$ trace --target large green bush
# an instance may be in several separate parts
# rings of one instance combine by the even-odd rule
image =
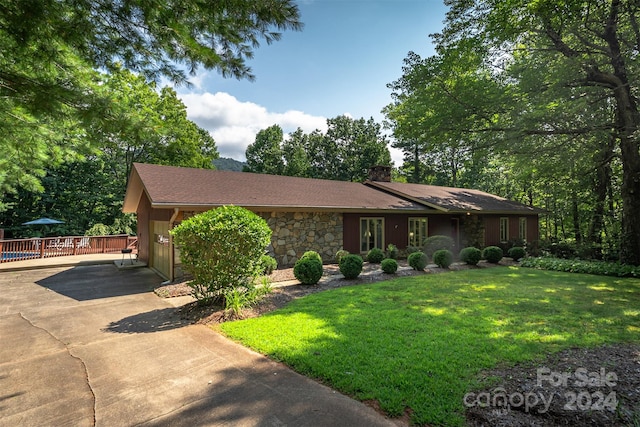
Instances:
[[[192,289],[192,295],[201,303],[212,303],[224,299],[225,292],[232,288],[241,288],[248,291],[254,288],[256,278],[262,274],[263,268],[261,259],[272,233],[265,220],[249,210],[234,206],[224,206],[194,216],[182,222],[171,231],[175,244],[179,247],[182,264],[185,270],[194,276],[189,284]]]
[[[340,262],[339,267],[340,272],[344,275],[345,279],[354,279],[358,277],[362,271],[363,265],[363,259],[358,255],[350,254],[342,258]]]
[[[555,271],[601,275],[619,277],[640,277],[640,266],[624,265],[624,264],[600,261],[591,261],[569,260],[551,257],[541,257],[537,258],[527,258],[523,260],[521,266],[526,267]]]
[[[384,253],[381,249],[377,248],[372,248],[367,254],[367,260],[369,263],[373,263],[377,264],[381,262],[385,257]]]
[[[518,261],[526,256],[526,252],[524,248],[522,247],[514,246],[508,250],[508,256],[512,258],[513,260]]]
[[[494,246],[489,246],[484,249],[482,253],[482,257],[488,262],[493,263],[497,263],[501,260],[504,255],[502,250],[500,247]]]
[[[409,265],[415,270],[422,271],[426,267],[428,260],[427,256],[422,252],[418,251],[410,254],[407,260]]]
[[[316,257],[312,256],[305,257],[304,255],[298,260],[297,260],[294,266],[294,276],[304,285],[314,285],[318,283],[323,273],[322,263]]]
[[[393,274],[397,271],[398,267],[398,264],[396,260],[391,258],[386,258],[388,259],[384,259],[381,263],[381,268],[383,272],[389,274]]]
[[[461,250],[459,254],[459,259],[469,265],[477,265],[482,258],[482,252],[480,249],[473,247],[466,247]]]
[[[452,238],[448,236],[442,235],[436,235],[429,237],[425,240],[423,252],[424,252],[428,259],[432,258],[434,253],[439,250],[447,250],[452,251],[454,246],[454,242]]]
[[[442,268],[448,268],[452,264],[453,260],[453,255],[451,251],[445,249],[441,249],[434,253],[433,258],[435,264]]]

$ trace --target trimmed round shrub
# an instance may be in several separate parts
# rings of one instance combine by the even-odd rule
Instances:
[[[323,262],[321,257],[317,252],[313,251],[306,251],[301,257],[300,259],[309,259],[307,258],[313,259],[317,259],[322,265],[322,261]]]
[[[349,255],[349,252],[343,249],[340,250],[336,252],[335,259],[338,264],[339,264],[341,260],[344,256]]]
[[[448,236],[442,235],[434,235],[426,239],[424,243],[424,247],[423,251],[428,258],[431,259],[436,251],[441,250],[447,250],[452,251],[454,246],[454,242],[452,238]]]
[[[389,244],[387,248],[387,257],[394,260],[398,258],[398,254],[399,254],[398,248],[394,245],[393,244]]]
[[[306,285],[314,285],[318,283],[323,273],[322,263],[318,259],[311,257],[304,258],[304,256],[295,262],[294,269],[294,275],[301,284]]]
[[[354,279],[358,277],[362,271],[363,265],[363,259],[358,255],[350,254],[343,257],[340,262],[339,267],[340,272],[344,275],[345,279]]]
[[[426,267],[428,260],[427,256],[422,252],[418,251],[410,254],[407,260],[409,265],[415,270],[422,271]]]
[[[265,254],[263,255],[262,255],[260,259],[260,263],[262,266],[264,275],[270,275],[273,271],[273,270],[277,269],[277,260],[271,256]]]
[[[460,260],[464,262],[469,265],[476,265],[482,258],[482,252],[480,249],[473,247],[466,247],[460,251],[459,256]]]
[[[391,258],[386,258],[388,259],[384,259],[381,263],[381,268],[383,272],[389,274],[393,274],[397,271],[398,267],[398,264],[396,260]]]
[[[522,247],[515,246],[511,248],[510,248],[508,252],[508,256],[512,258],[513,260],[518,261],[526,256],[526,252],[524,248]]]
[[[381,249],[377,248],[372,248],[367,254],[367,260],[368,262],[377,264],[381,262],[385,257],[384,253]]]
[[[451,251],[444,249],[435,252],[433,256],[434,262],[437,265],[442,268],[448,268],[453,261],[453,255]]]
[[[494,263],[498,263],[502,258],[504,254],[501,248],[496,246],[489,246],[484,249],[482,253],[482,257],[488,261],[486,262]]]

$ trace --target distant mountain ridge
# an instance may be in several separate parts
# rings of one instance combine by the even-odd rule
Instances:
[[[231,158],[219,158],[212,161],[213,164],[217,170],[236,171],[242,171],[244,166],[246,166],[246,163],[235,160]]]

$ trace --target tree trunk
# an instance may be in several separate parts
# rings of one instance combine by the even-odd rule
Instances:
[[[575,240],[578,245],[582,243],[582,236],[580,224],[579,207],[577,198],[575,194],[572,194],[571,200],[572,214],[574,233]]]
[[[602,259],[602,235],[604,227],[604,219],[607,197],[610,191],[612,174],[611,165],[611,161],[614,155],[614,148],[617,137],[613,133],[608,144],[603,146],[601,150],[596,155],[594,161],[597,166],[593,191],[595,196],[593,212],[587,236],[587,241],[592,244],[594,249],[593,256],[597,259]]]

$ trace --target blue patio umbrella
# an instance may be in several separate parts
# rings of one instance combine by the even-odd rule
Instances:
[[[23,223],[22,225],[45,225],[60,224],[65,222],[63,221],[62,221],[45,217],[41,218]]]
[[[62,221],[45,217],[43,217],[38,219],[26,222],[21,225],[40,225],[44,226],[42,232],[44,237],[46,237],[46,233],[47,234],[45,230],[46,226],[50,225],[61,224],[65,222],[63,221]]]

